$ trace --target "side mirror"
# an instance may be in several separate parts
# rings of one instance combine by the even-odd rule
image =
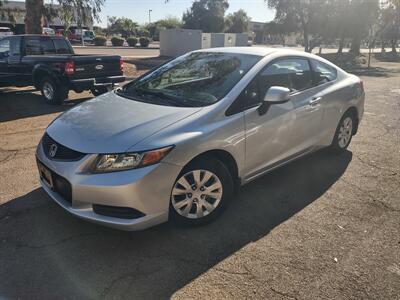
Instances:
[[[290,100],[290,90],[287,88],[280,86],[271,86],[265,95],[263,102],[258,109],[258,112],[261,116],[266,114],[271,105],[276,104],[284,103]]]
[[[264,102],[266,102],[270,104],[278,104],[286,102],[290,100],[290,94],[291,92],[289,88],[277,86],[273,86],[268,89],[268,90],[264,98]]]

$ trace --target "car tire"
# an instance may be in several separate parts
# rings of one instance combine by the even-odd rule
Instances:
[[[176,223],[183,225],[195,226],[209,223],[219,216],[223,212],[233,195],[234,186],[232,177],[226,166],[220,161],[212,157],[204,157],[195,160],[185,167],[180,174],[175,182],[171,192],[170,201],[170,219]]]
[[[48,104],[53,104],[55,105],[62,104],[64,100],[68,98],[68,89],[67,89],[59,84],[58,85],[52,77],[48,76],[42,79],[40,86],[41,93],[44,98]]]
[[[333,141],[330,147],[331,151],[338,153],[342,152],[346,150],[350,144],[355,131],[356,125],[356,119],[351,111],[347,111],[342,117],[337,127]]]
[[[96,87],[98,88],[93,88],[92,87],[91,92],[95,97],[96,95],[96,97],[106,93],[109,91],[107,87]]]

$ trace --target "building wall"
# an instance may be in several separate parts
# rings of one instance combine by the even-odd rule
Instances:
[[[247,46],[248,36],[247,34],[209,33],[204,33],[200,30],[174,29],[165,29],[160,31],[160,54],[163,56],[175,57],[194,50],[204,49],[220,47]]]
[[[225,45],[225,35],[222,33],[210,33],[211,37],[211,46],[209,46],[213,48],[218,47],[224,47]]]
[[[178,56],[191,51],[201,49],[203,46],[202,30],[174,29],[166,29],[160,31],[160,54],[163,56],[169,56],[173,57]]]

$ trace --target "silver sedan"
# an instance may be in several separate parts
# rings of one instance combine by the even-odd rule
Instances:
[[[59,116],[47,129],[37,149],[37,160],[42,186],[49,195],[67,211],[83,219],[125,230],[141,230],[169,220],[191,225],[204,224],[218,217],[229,203],[235,189],[280,166],[321,148],[328,147],[337,152],[345,151],[357,130],[363,114],[365,96],[362,81],[320,57],[296,51],[252,47],[254,48],[220,48],[191,52],[167,63],[119,89],[79,105]]]

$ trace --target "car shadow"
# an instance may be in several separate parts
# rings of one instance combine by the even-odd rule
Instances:
[[[63,105],[51,105],[46,103],[40,94],[40,93],[33,89],[29,88],[0,88],[0,122],[12,121],[14,120],[38,116],[61,112],[62,112],[84,101],[91,99],[93,97],[80,97],[79,99],[69,100],[65,101]]]
[[[0,238],[1,244],[0,269],[0,297],[11,298],[37,297],[44,298],[81,298],[152,299],[169,298],[177,291],[220,262],[233,254],[248,244],[265,236],[274,228],[315,201],[329,189],[344,173],[352,159],[352,153],[348,151],[337,156],[326,151],[320,151],[272,172],[245,186],[234,199],[225,213],[213,223],[202,227],[186,228],[167,223],[142,232],[123,232],[91,224],[73,217],[62,211],[40,188],[0,206]]]

